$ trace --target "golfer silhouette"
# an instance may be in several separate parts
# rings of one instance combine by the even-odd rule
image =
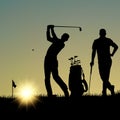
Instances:
[[[59,39],[56,35],[54,31],[54,25],[49,25],[48,24],[46,33],[47,37],[47,40],[52,43],[50,47],[49,47],[44,60],[44,66],[45,80],[45,84],[47,92],[48,97],[50,97],[54,96],[52,90],[51,84],[50,82],[50,78],[51,72],[53,77],[53,78],[60,87],[64,93],[65,97],[68,97],[69,95],[68,88],[66,84],[64,82],[59,75],[58,70],[58,62],[57,57],[58,53],[65,47],[64,41],[65,42],[68,40],[69,36],[69,34],[65,33],[61,36],[61,39]]]
[[[113,57],[118,48],[118,46],[115,42],[114,43],[112,39],[106,37],[106,30],[104,29],[100,29],[99,32],[100,37],[98,39],[94,40],[92,47],[92,52],[90,66],[92,67],[94,64],[94,59],[97,51],[98,63],[99,71],[101,79],[102,79],[103,85],[102,95],[105,96],[107,95],[106,90],[109,89],[111,93],[111,95],[114,95],[114,87],[116,87],[109,82],[110,71],[112,63],[112,61],[111,57]],[[113,48],[111,52],[110,50],[110,46],[111,47]]]

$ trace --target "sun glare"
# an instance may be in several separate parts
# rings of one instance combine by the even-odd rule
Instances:
[[[23,99],[28,101],[31,100],[34,95],[34,93],[32,89],[32,88],[29,87],[31,86],[27,86],[21,90],[21,96]]]
[[[28,83],[24,84],[19,87],[19,89],[17,93],[17,97],[19,101],[20,105],[29,105],[32,104],[33,106],[36,101],[37,100],[35,87],[32,83],[31,85],[28,81]]]

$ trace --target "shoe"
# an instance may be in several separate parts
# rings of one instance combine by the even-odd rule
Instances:
[[[104,93],[103,94],[102,92],[102,96],[105,97],[108,95]]]
[[[48,95],[48,98],[56,98],[58,96],[56,95]]]
[[[111,95],[114,95],[115,94],[114,89],[114,85],[112,85],[111,88]]]
[[[65,93],[65,97],[69,97],[69,92],[67,90]]]
[[[103,90],[102,92],[102,96],[107,96],[107,94],[106,90]]]

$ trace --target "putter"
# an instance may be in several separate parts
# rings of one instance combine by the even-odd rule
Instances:
[[[90,86],[91,82],[92,70],[92,66],[90,66],[90,75],[89,84],[89,88],[88,92],[90,95]]]

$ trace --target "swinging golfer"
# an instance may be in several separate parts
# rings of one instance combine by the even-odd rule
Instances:
[[[53,94],[50,82],[50,77],[51,73],[52,73],[53,78],[63,91],[65,96],[66,97],[70,96],[69,95],[68,89],[66,84],[63,81],[59,75],[58,70],[58,63],[57,56],[59,53],[65,46],[64,41],[65,43],[68,39],[69,38],[69,34],[65,33],[62,35],[60,39],[57,37],[54,31],[54,25],[48,25],[47,28],[46,34],[47,36],[47,40],[52,43],[47,52],[45,57],[44,64],[45,81],[46,90],[47,90],[48,97],[52,97],[53,95]]]
[[[111,40],[112,39],[106,37],[106,30],[104,29],[100,29],[99,33],[100,37],[98,39],[94,40],[92,47],[92,51],[91,62],[90,61],[91,68],[94,64],[94,59],[97,51],[98,61],[99,73],[103,83],[102,94],[104,96],[108,95],[107,94],[106,92],[108,92],[105,90],[109,89],[111,93],[111,95],[114,95],[114,85],[111,85],[110,81],[109,83],[110,68],[111,70],[112,61],[111,57],[113,57],[118,48],[117,44]],[[113,50],[111,51],[110,52],[110,47],[113,47]]]

